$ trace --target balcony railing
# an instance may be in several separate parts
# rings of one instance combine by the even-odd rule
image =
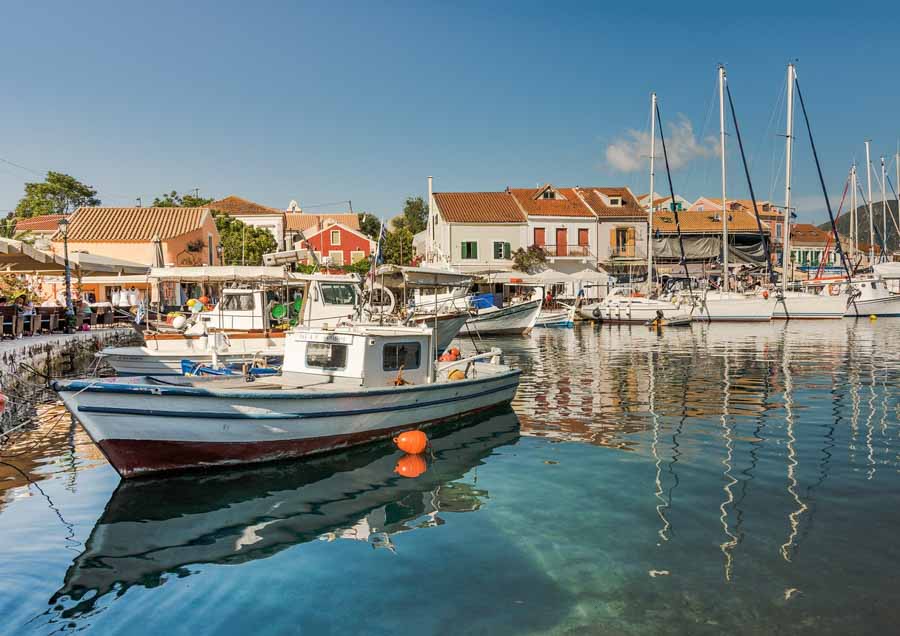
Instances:
[[[646,250],[632,244],[633,245],[617,246],[610,246],[609,257],[611,259],[638,258],[646,258]]]
[[[590,246],[584,245],[560,244],[556,245],[551,244],[549,245],[543,245],[542,248],[548,257],[587,257],[591,256]]]

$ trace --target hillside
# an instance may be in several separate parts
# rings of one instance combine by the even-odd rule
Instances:
[[[865,243],[869,243],[868,222],[868,209],[864,206],[860,206],[857,213],[858,225],[858,241]],[[889,216],[888,221],[888,251],[900,250],[900,237],[894,224]],[[843,213],[837,221],[838,231],[842,236],[849,236],[850,222],[850,215],[848,211]],[[880,234],[882,226],[882,206],[881,201],[873,202],[873,211],[876,230],[876,237]],[[897,220],[897,200],[889,200],[887,204],[889,215],[892,214],[895,221]],[[822,229],[830,231],[830,222],[826,222],[818,226]]]

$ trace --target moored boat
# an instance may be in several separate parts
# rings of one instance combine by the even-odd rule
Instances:
[[[475,314],[468,319],[465,324],[467,329],[482,335],[523,334],[528,334],[535,325],[542,306],[542,299],[539,298],[507,305],[501,308],[494,306],[475,309]]]
[[[200,377],[113,379],[58,380],[53,387],[123,478],[158,472],[260,462],[322,453],[393,436],[404,430],[421,428],[507,403],[515,396],[520,372],[500,363],[500,349],[447,363],[435,362],[431,328],[418,327],[353,325],[331,328],[298,327],[287,334],[282,375],[249,382],[242,377]]]

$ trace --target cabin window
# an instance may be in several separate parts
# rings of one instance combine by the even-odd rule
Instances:
[[[499,242],[495,241],[493,244],[493,250],[494,260],[509,260],[511,257],[511,246],[509,242]]]
[[[331,230],[330,233],[330,244],[336,246],[340,245],[340,230]]]
[[[222,309],[225,311],[251,311],[255,310],[255,304],[252,292],[245,294],[225,294],[222,298]]]
[[[320,283],[319,287],[321,288],[323,300],[324,304],[337,305],[356,305],[356,291],[354,285],[350,284],[334,283]]]
[[[465,241],[461,243],[461,259],[478,259],[477,250],[477,246],[478,246],[476,241]]]
[[[408,342],[406,343],[386,344],[383,349],[383,371],[395,371],[400,370],[401,366],[405,370],[419,369],[421,362],[421,344]]]
[[[344,344],[309,342],[306,349],[306,366],[311,367],[332,370],[338,370],[345,369],[347,361],[348,345]]]

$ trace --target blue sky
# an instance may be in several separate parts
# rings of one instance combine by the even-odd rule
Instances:
[[[649,126],[649,91],[659,93],[664,122],[684,161],[674,175],[676,190],[689,198],[720,193],[717,157],[705,138],[719,132],[714,98],[716,63],[726,63],[759,197],[783,199],[784,65],[796,58],[831,196],[838,199],[852,157],[862,158],[864,138],[872,138],[874,155],[895,153],[900,133],[900,39],[896,36],[900,9],[888,2],[874,7],[799,3],[668,3],[665,9],[639,8],[637,3],[433,3],[362,3],[220,2],[38,2],[6,4],[0,34],[2,98],[0,102],[0,158],[32,170],[68,172],[97,188],[105,205],[131,205],[173,188],[213,196],[236,194],[280,208],[295,198],[309,211],[338,211],[351,199],[354,208],[385,216],[397,214],[406,196],[426,193],[426,175],[436,176],[435,190],[491,190],[549,182],[561,185],[624,185],[646,192],[646,168],[626,172],[607,161],[607,149]],[[794,190],[800,220],[822,220],[823,206],[807,142],[798,138]],[[13,208],[34,173],[0,161],[0,211]],[[747,195],[738,157],[729,151],[729,196]]]

